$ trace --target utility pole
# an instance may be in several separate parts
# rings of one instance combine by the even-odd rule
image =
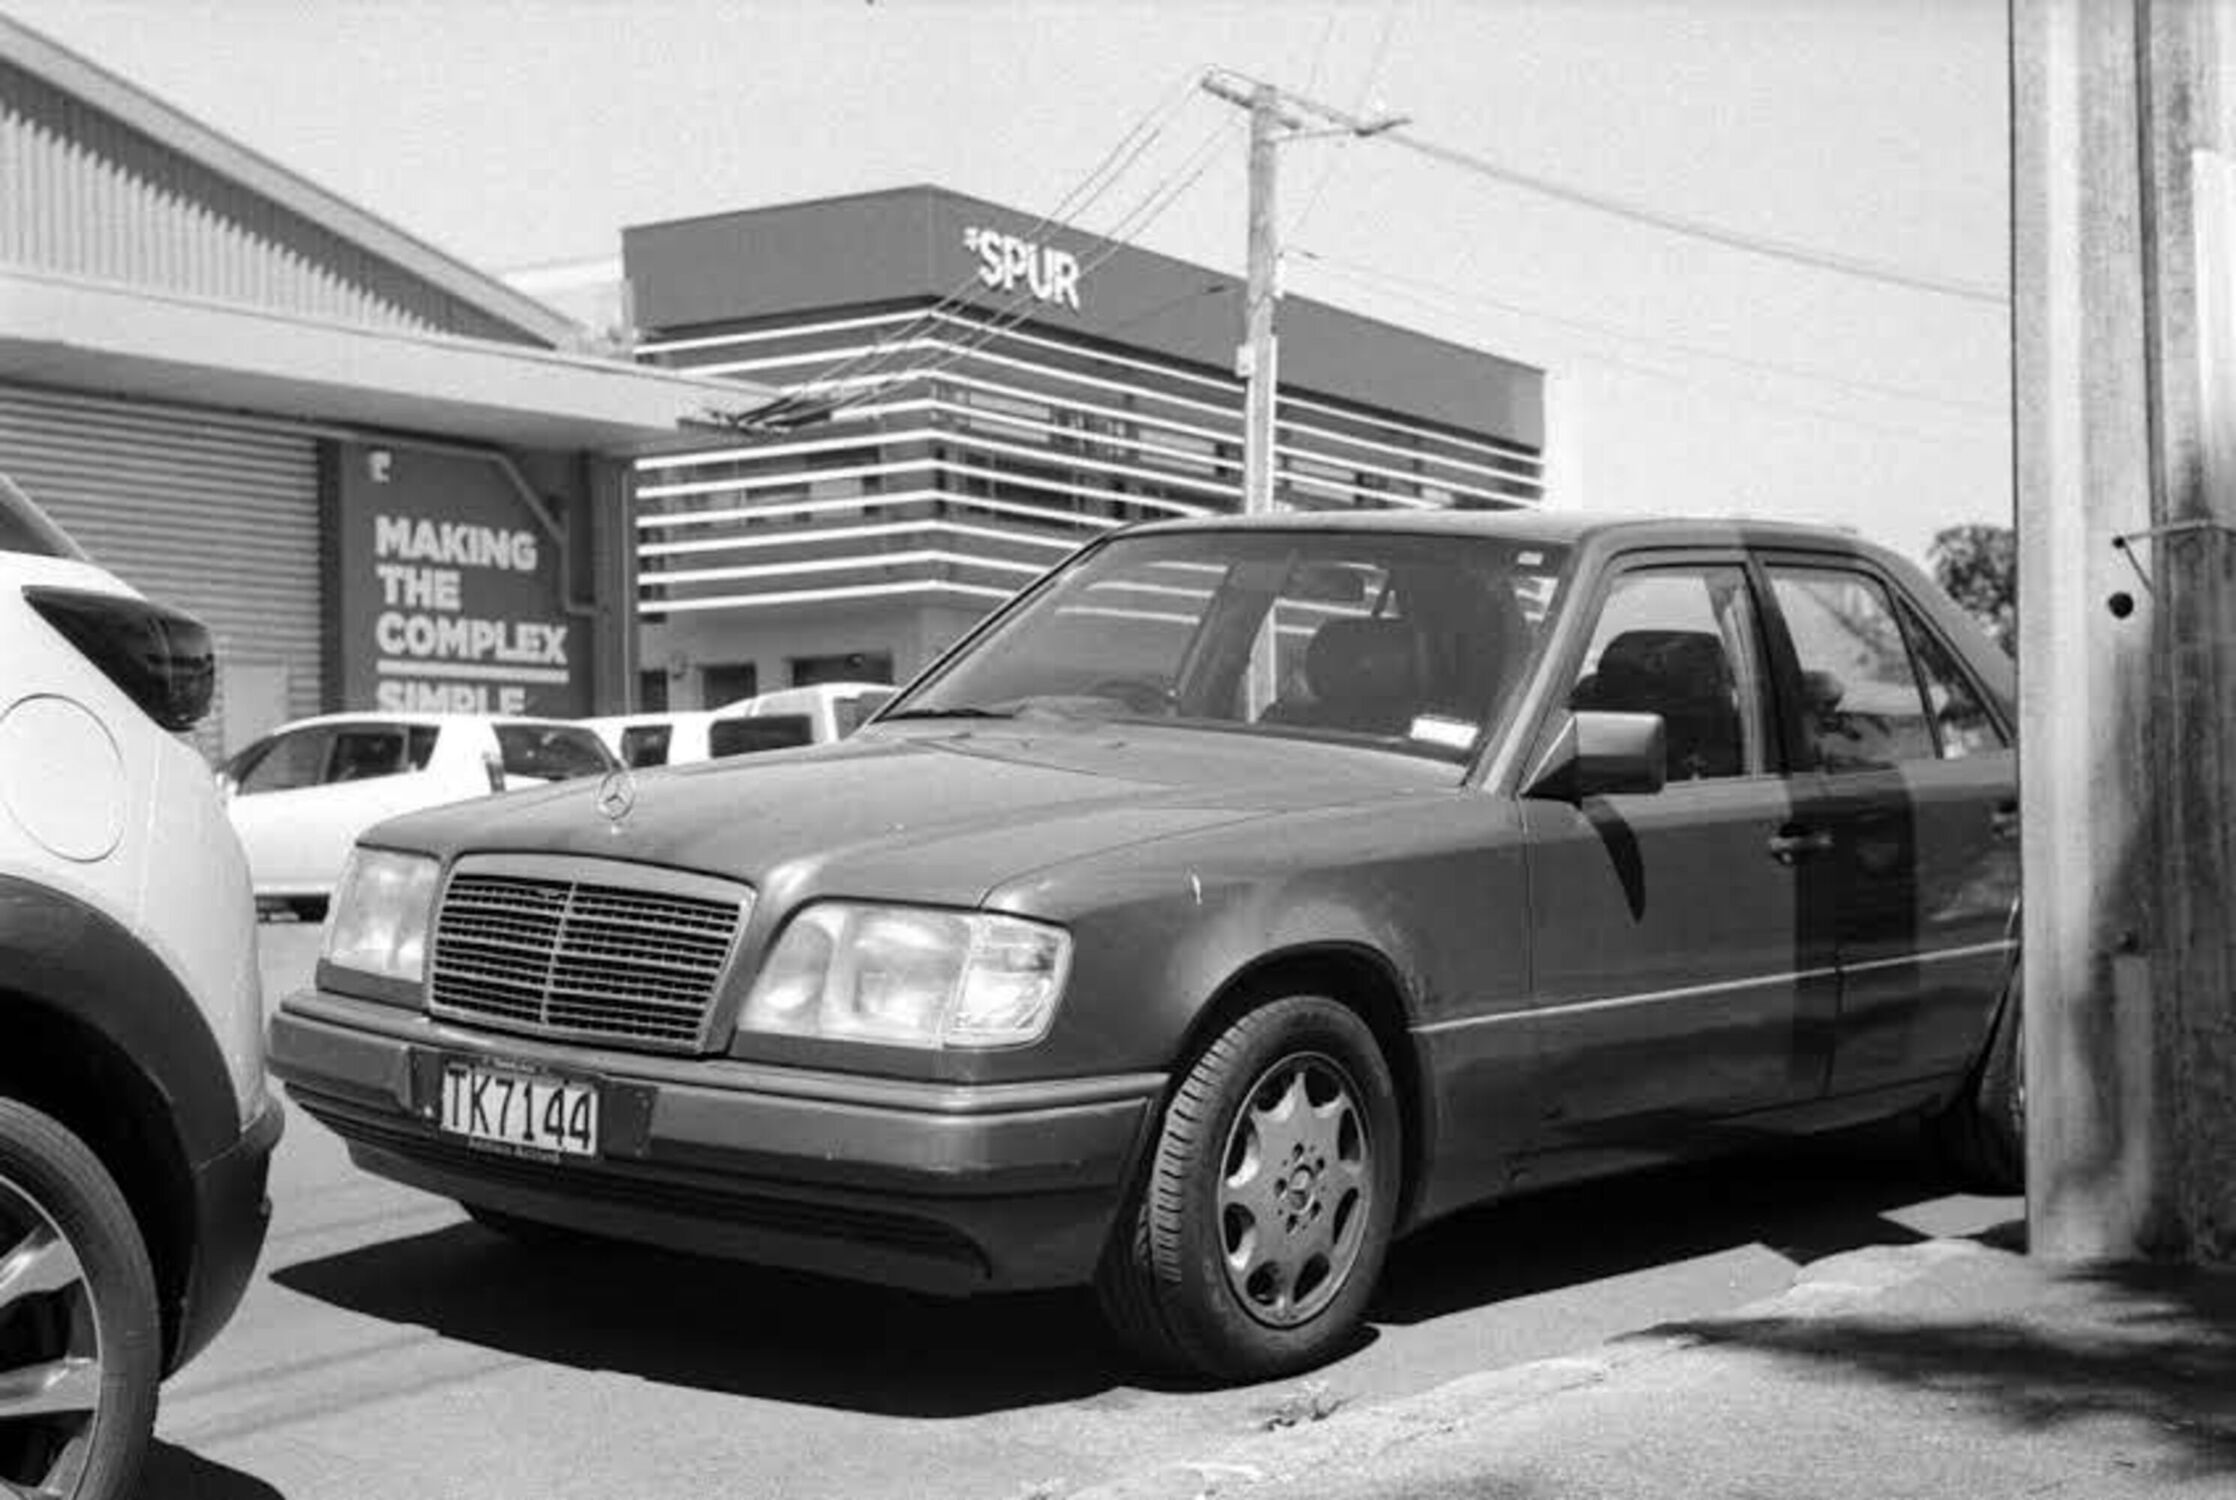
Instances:
[[[1200,81],[1205,92],[1249,110],[1248,241],[1245,337],[1237,352],[1236,372],[1245,381],[1243,514],[1267,513],[1274,508],[1277,433],[1279,249],[1277,217],[1277,146],[1291,141],[1337,135],[1368,137],[1407,123],[1403,116],[1385,116],[1370,121],[1256,80],[1215,69]],[[1328,122],[1329,128],[1311,129],[1307,115]]]
[[[2236,0],[2012,0],[2014,418],[2020,552],[2026,1085],[2030,1246],[2051,1259],[2236,1259],[2236,264],[2236,30]]]

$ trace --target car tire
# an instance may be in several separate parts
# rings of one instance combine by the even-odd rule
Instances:
[[[1224,1380],[1263,1380],[1310,1369],[1345,1351],[1357,1336],[1390,1242],[1401,1182],[1400,1119],[1390,1072],[1372,1033],[1355,1012],[1325,997],[1292,996],[1261,1005],[1233,1021],[1196,1055],[1171,1097],[1097,1272],[1097,1294],[1106,1318],[1125,1345],[1151,1364]]]
[[[2023,1009],[2020,976],[2013,970],[1987,1045],[1957,1098],[1928,1124],[1932,1153],[1960,1184],[1971,1190],[2002,1195],[2022,1192],[2025,1185],[2025,1100],[2023,1058]]]
[[[473,1204],[460,1204],[474,1223],[524,1248],[555,1251],[577,1251],[603,1243],[600,1237],[590,1233]]]
[[[153,1271],[139,1230],[122,1192],[93,1152],[57,1121],[16,1101],[0,1099],[0,1393],[0,1429],[0,1492],[54,1493],[75,1500],[116,1500],[133,1492],[151,1439],[162,1369],[161,1328]]]
[[[328,914],[329,898],[313,897],[309,898],[293,898],[286,901],[286,906],[300,922],[312,924],[323,922]]]

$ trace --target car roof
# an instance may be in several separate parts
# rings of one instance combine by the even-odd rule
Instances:
[[[1140,523],[1112,535],[1133,536],[1201,531],[1251,530],[1475,536],[1573,547],[1600,540],[1659,545],[1725,545],[1831,547],[1883,554],[1888,550],[1855,532],[1829,525],[1743,516],[1694,516],[1599,513],[1520,507],[1503,510],[1365,510],[1186,517]]]

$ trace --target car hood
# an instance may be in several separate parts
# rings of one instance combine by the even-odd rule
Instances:
[[[588,780],[415,814],[379,825],[366,842],[451,856],[478,851],[558,853],[641,862],[744,880],[781,899],[828,893],[970,905],[1017,876],[1123,846],[1287,811],[1449,791],[1461,779],[1458,767],[1428,759],[1358,748],[1256,736],[1126,725],[1036,727],[1006,723],[986,726],[896,726],[832,745],[635,774],[633,805],[617,821],[598,810],[600,783]]]

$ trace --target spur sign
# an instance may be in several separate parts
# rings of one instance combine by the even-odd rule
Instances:
[[[1037,301],[1081,311],[1080,288],[1082,268],[1074,254],[1011,234],[983,227],[969,227],[964,230],[964,246],[981,262],[976,274],[981,283],[999,292],[1013,293],[1022,285]]]

